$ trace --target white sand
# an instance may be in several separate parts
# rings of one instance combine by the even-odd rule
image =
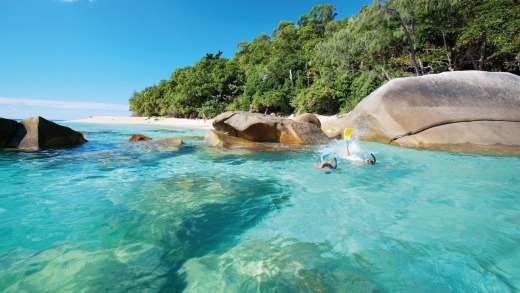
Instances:
[[[205,122],[201,119],[196,120],[194,119],[168,118],[162,118],[132,117],[110,116],[98,116],[94,117],[76,120],[71,120],[66,122],[88,123],[109,124],[137,125],[171,126],[176,127],[186,128],[205,129],[213,129],[212,123],[213,121],[209,119]]]
[[[159,118],[135,117],[113,116],[98,116],[89,118],[67,121],[70,122],[86,123],[109,124],[132,125],[144,125],[165,126],[169,126],[185,128],[202,129],[213,129],[213,120],[209,119],[205,122],[201,119],[166,118]],[[331,119],[337,118],[337,115],[331,116],[316,115],[322,122]],[[289,117],[287,118],[291,119],[294,117]]]

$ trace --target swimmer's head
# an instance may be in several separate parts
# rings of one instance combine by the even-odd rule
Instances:
[[[327,170],[331,170],[335,168],[329,163],[324,163],[321,168]]]
[[[330,163],[324,163],[321,168],[324,170],[325,170],[325,174],[330,174],[334,168]]]
[[[374,153],[370,153],[370,154],[372,158],[373,159],[368,159],[364,160],[365,165],[366,164],[373,165],[376,163],[376,159],[374,155],[372,154]]]

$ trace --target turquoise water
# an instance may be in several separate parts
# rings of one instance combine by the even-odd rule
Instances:
[[[311,167],[318,160],[318,149],[273,153],[256,153],[215,149],[202,144],[205,131],[146,126],[120,126],[62,123],[76,130],[90,131],[84,136],[90,141],[80,147],[33,152],[0,151],[0,291],[12,292],[395,292],[512,292],[520,290],[520,159],[404,149],[378,144],[354,142],[351,150],[362,159],[371,151],[378,157],[376,166],[359,165],[341,158],[338,170],[328,175]],[[179,149],[125,141],[135,132],[155,138],[181,137],[186,145]],[[339,142],[328,145],[338,149]]]

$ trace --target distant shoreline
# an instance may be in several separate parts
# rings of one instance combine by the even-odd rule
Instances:
[[[96,116],[88,118],[73,120],[68,120],[65,122],[80,123],[110,124],[121,125],[142,125],[165,126],[170,126],[183,128],[204,129],[213,129],[212,123],[213,121],[209,119],[205,122],[201,119],[168,118],[129,117],[115,116]]]

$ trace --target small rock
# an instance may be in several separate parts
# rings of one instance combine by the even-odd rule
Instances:
[[[149,137],[141,134],[133,134],[129,140],[127,141],[131,142],[146,141],[152,140],[153,139]]]

